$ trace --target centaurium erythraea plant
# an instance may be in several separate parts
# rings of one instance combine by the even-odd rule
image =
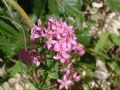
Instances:
[[[45,41],[44,42],[47,49],[54,52],[56,54],[53,57],[54,60],[59,60],[62,65],[68,65],[65,73],[63,76],[63,80],[59,79],[58,78],[58,83],[59,81],[60,85],[59,89],[66,88],[64,89],[68,89],[73,83],[74,85],[74,81],[77,82],[80,80],[80,77],[77,72],[71,72],[73,71],[72,68],[73,70],[72,64],[70,60],[72,52],[73,53],[75,53],[79,55],[80,56],[84,55],[85,52],[84,47],[82,44],[78,43],[77,44],[77,39],[74,33],[75,31],[73,27],[74,26],[69,26],[66,22],[61,20],[57,20],[56,18],[53,17],[49,18],[49,19],[45,28],[42,28],[42,25],[40,19],[38,21],[36,25],[35,24],[31,30],[31,33],[30,37],[31,41],[35,41],[35,39],[45,38]],[[36,63],[37,65],[38,59],[35,57],[33,61],[34,65]]]
[[[45,31],[46,37],[47,35],[46,45],[48,49],[53,51],[57,53],[56,54],[53,58],[56,60],[58,60],[63,64],[68,63],[71,56],[70,55],[71,51],[72,52],[78,53],[81,57],[85,52],[84,49],[82,45],[77,43],[77,39],[74,33],[74,29],[73,26],[68,26],[66,22],[61,20],[57,20],[56,18],[52,17],[50,18],[49,18],[46,30]]]
[[[49,19],[47,25],[47,27],[46,28],[42,28],[41,26],[41,22],[39,18],[38,22],[36,26],[35,24],[31,30],[31,32],[30,39],[33,40],[34,40],[38,38],[44,38],[45,36],[46,40],[45,42],[46,44],[46,48],[47,46],[48,50],[51,50],[55,52],[56,54],[56,55],[52,57],[56,60],[58,60],[63,64],[68,63],[71,56],[70,55],[71,52],[74,52],[80,55],[81,57],[85,52],[83,46],[81,44],[77,43],[77,39],[74,33],[74,29],[73,26],[68,26],[66,22],[61,20],[57,20],[56,18],[52,17],[50,18]]]

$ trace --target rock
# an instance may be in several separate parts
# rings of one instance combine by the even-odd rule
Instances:
[[[12,90],[10,87],[8,82],[4,82],[2,85],[4,89],[5,90]]]
[[[108,71],[105,65],[105,64],[106,63],[101,60],[97,60],[96,62],[96,66],[97,70],[95,72],[95,77],[100,80],[106,80],[110,75],[108,72]]]
[[[98,2],[100,3],[96,2],[93,2],[92,5],[94,8],[98,8],[98,9],[103,7],[103,2]]]
[[[15,76],[15,79],[19,80],[17,81],[21,80],[21,74],[17,73]]]
[[[105,64],[106,63],[101,60],[97,60],[96,63],[97,70],[98,69],[102,71],[107,72],[107,69],[105,65]]]
[[[16,75],[8,80],[8,82],[4,82],[0,87],[0,90],[31,90],[29,86],[29,82],[28,78],[29,80],[29,75],[28,75],[24,73],[17,73]]]
[[[95,73],[95,77],[100,80],[106,80],[110,75],[108,72],[100,71],[101,70],[96,70]]]
[[[86,72],[84,70],[82,73],[83,76],[86,76]]]
[[[5,73],[5,65],[3,65],[1,69],[0,67],[0,76],[2,77]]]
[[[8,81],[10,85],[13,85],[18,82],[17,81],[15,78],[10,78]]]
[[[16,83],[15,86],[15,90],[24,90],[24,89],[20,84]]]
[[[0,90],[4,90],[5,89],[1,86],[0,85]]]

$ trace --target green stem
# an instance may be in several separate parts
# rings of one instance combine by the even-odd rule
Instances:
[[[54,63],[54,61],[53,61],[51,66],[49,70],[47,70],[45,77],[42,83],[41,88],[42,89],[45,83],[48,76],[48,71],[50,71],[51,70]]]
[[[14,17],[10,8],[6,2],[6,0],[2,0],[6,7],[12,19],[14,19]]]
[[[27,14],[21,7],[18,3],[13,0],[5,0],[14,7],[20,14],[23,18],[27,21],[30,28],[33,26],[32,22]]]

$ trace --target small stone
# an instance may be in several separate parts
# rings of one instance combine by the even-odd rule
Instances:
[[[107,72],[106,65],[105,67],[105,62],[104,62],[101,60],[97,60],[96,62],[96,66],[98,69],[102,71]]]
[[[5,90],[11,90],[8,82],[4,82],[2,85],[4,89]]]
[[[22,78],[29,79],[29,76],[26,74],[21,75],[24,77]]]
[[[82,75],[85,76],[86,74],[85,70],[84,72],[83,70]]]
[[[95,77],[100,80],[105,80],[111,75],[107,72],[104,72],[99,70],[96,70],[95,73]]]
[[[0,90],[4,90],[5,89],[1,86],[0,85]]]
[[[25,84],[25,89],[29,89],[29,84],[27,84],[29,83]]]
[[[3,61],[0,57],[0,62],[4,62]]]
[[[15,77],[18,81],[21,80],[21,76],[18,72],[15,76]]]
[[[5,73],[5,65],[3,65],[1,69],[0,67],[0,76],[2,77]]]
[[[96,8],[100,8],[103,7],[103,3],[102,2],[98,3],[97,2],[93,2],[92,5],[92,6]]]
[[[18,81],[14,78],[10,78],[8,81],[10,85],[13,85]]]
[[[24,90],[22,86],[17,83],[15,85],[15,90]]]

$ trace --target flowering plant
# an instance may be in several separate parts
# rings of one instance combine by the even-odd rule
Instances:
[[[32,27],[31,30],[30,38],[31,42],[33,42],[34,45],[35,43],[35,41],[38,40],[42,41],[44,48],[45,48],[49,49],[47,50],[54,53],[53,58],[54,60],[58,60],[61,64],[63,66],[68,65],[66,71],[64,72],[66,72],[63,77],[63,80],[58,79],[58,82],[61,84],[59,89],[61,89],[65,87],[65,89],[67,89],[72,85],[74,81],[78,81],[80,80],[80,76],[77,76],[77,72],[76,71],[72,77],[73,69],[72,63],[71,59],[74,59],[72,53],[73,55],[73,51],[74,53],[79,55],[80,56],[84,55],[85,51],[83,45],[77,43],[77,39],[74,33],[74,29],[73,26],[68,26],[66,22],[61,20],[58,20],[54,17],[50,17],[52,18],[49,18],[48,22],[45,28],[42,28],[42,24],[40,20],[40,18],[37,23],[37,24]],[[39,56],[34,56],[33,63],[37,65],[38,66],[40,62],[40,61],[37,57]],[[38,49],[37,47],[36,49]]]
[[[119,0],[58,0],[0,0],[0,90],[36,90],[102,90],[118,90],[120,87],[120,53],[120,12],[120,4]]]

